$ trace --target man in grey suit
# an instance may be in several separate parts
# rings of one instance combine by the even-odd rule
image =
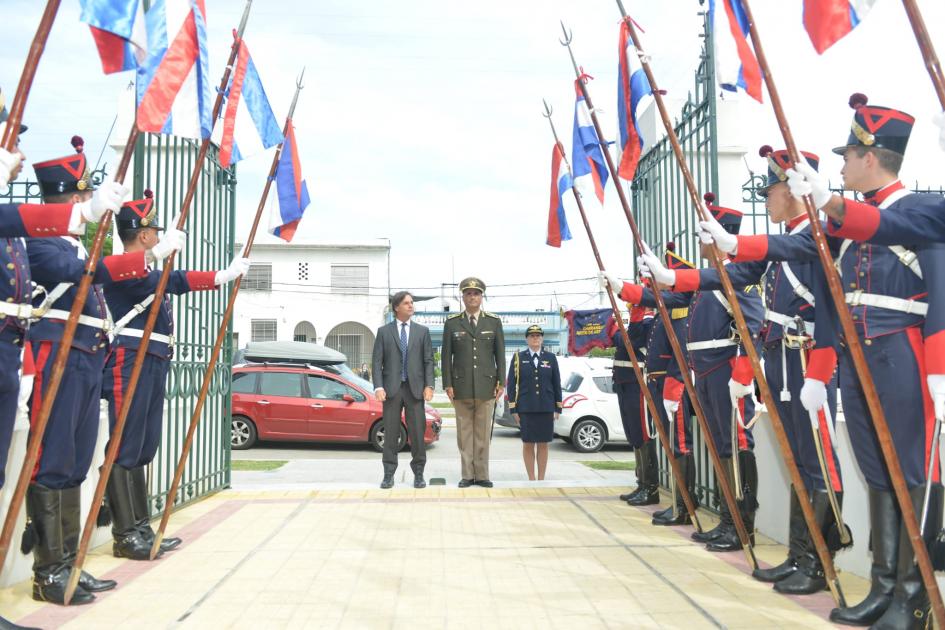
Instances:
[[[414,474],[414,488],[424,488],[426,484],[423,475],[426,458],[424,438],[426,423],[424,402],[433,398],[434,363],[431,339],[428,328],[410,320],[414,312],[413,296],[408,291],[400,291],[392,297],[391,304],[395,320],[378,328],[373,351],[373,375],[376,400],[383,402],[384,444],[382,457],[384,476],[380,487],[387,490],[393,486],[398,457],[401,409],[404,414],[411,451],[411,468]]]

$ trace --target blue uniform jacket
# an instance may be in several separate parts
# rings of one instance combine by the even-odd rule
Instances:
[[[510,364],[507,385],[511,413],[549,413],[560,412],[562,407],[562,398],[561,379],[558,365],[555,355],[546,351],[541,351],[539,355],[538,368],[534,366],[529,348],[515,354]]]
[[[858,202],[850,199],[845,199],[845,215],[842,223],[831,220],[829,226],[829,233],[834,236],[883,245],[892,245],[908,243],[915,244],[933,242],[945,242],[945,197],[937,194],[912,194],[906,195],[883,210],[871,203]],[[897,181],[886,189],[901,183]]]
[[[653,316],[647,316],[640,322],[631,322],[627,329],[628,336],[639,361],[644,361],[646,357],[648,336],[654,320]],[[625,365],[614,364],[613,371],[613,379],[615,383],[637,382],[633,367]],[[615,348],[614,361],[630,362],[631,359],[619,330],[613,335],[612,342]]]

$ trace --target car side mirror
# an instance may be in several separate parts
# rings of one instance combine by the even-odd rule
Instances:
[[[351,403],[356,402],[354,398],[351,394],[347,394],[347,393],[342,395],[341,399],[345,402],[347,403]]]

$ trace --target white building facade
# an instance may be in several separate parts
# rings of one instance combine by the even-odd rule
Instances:
[[[251,254],[251,267],[241,286],[235,305],[233,325],[235,348],[242,348],[250,341],[299,341],[323,344],[345,354],[352,370],[370,361],[376,329],[383,324],[388,305],[390,246],[386,239],[372,242],[343,244],[290,243],[282,244],[254,244]]]

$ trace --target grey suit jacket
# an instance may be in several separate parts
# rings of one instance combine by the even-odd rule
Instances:
[[[399,329],[395,320],[378,328],[373,349],[373,377],[375,389],[383,388],[389,398],[398,392],[402,383],[402,358]],[[411,393],[417,398],[422,398],[424,387],[434,387],[434,363],[431,338],[427,327],[411,321],[410,325],[407,349],[407,380]]]

